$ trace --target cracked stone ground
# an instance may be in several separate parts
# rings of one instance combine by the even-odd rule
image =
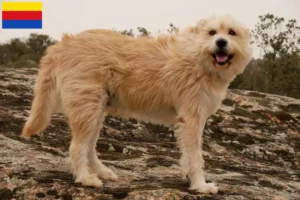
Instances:
[[[188,190],[189,181],[182,177],[178,163],[179,153],[172,130],[168,128],[144,123],[139,123],[135,120],[125,121],[117,118],[107,117],[97,145],[98,155],[103,161],[119,175],[119,180],[115,182],[104,181],[104,186],[98,189],[82,186],[75,183],[69,170],[68,155],[68,149],[70,142],[70,130],[63,115],[53,115],[51,124],[42,134],[34,136],[31,140],[23,140],[19,135],[26,118],[29,114],[30,104],[32,100],[32,90],[37,69],[8,69],[0,68],[0,199],[61,199],[65,200],[111,199],[180,199],[188,200],[199,199],[217,200],[221,199],[234,200],[259,199],[264,200],[300,200],[300,100],[291,98],[248,91],[230,90],[220,110],[214,116],[210,117],[205,128],[203,148],[208,181],[216,182],[220,190],[217,195],[200,195]]]

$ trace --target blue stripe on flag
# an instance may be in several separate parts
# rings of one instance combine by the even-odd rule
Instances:
[[[5,29],[41,29],[42,27],[42,20],[2,20],[2,28]]]

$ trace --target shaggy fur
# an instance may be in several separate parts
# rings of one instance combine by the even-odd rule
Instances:
[[[47,125],[53,112],[63,112],[66,116],[72,130],[72,141],[70,147],[71,166],[77,181],[84,185],[99,187],[102,183],[98,176],[105,179],[117,180],[117,175],[101,163],[96,154],[95,146],[105,115],[119,116],[125,118],[133,118],[149,122],[169,125],[174,124],[176,128],[176,133],[182,156],[180,161],[183,171],[191,180],[191,189],[204,193],[217,193],[218,189],[213,183],[206,183],[203,170],[204,164],[201,147],[203,130],[207,117],[216,112],[222,100],[231,81],[239,74],[243,72],[251,57],[251,50],[249,42],[249,31],[242,25],[229,15],[221,17],[212,17],[200,20],[197,25],[171,35],[161,35],[156,38],[135,38],[127,37],[115,32],[106,30],[90,30],[74,35],[64,35],[61,42],[48,48],[46,55],[41,60],[30,117],[26,123],[22,133],[23,137],[29,137],[36,133],[41,132]],[[227,39],[228,43],[226,51],[235,56],[226,65],[219,65],[211,54],[217,51],[216,42],[219,38]],[[235,31],[236,35],[229,34],[230,29]],[[216,31],[213,36],[211,30]]]

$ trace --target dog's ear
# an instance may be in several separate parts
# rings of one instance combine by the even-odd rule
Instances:
[[[202,19],[198,21],[197,24],[197,28],[201,29],[202,28],[208,23],[208,20],[206,19]]]
[[[196,27],[197,31],[199,31],[204,28],[207,24],[208,23],[208,19],[202,19],[198,21]]]
[[[243,35],[244,35],[245,38],[250,39],[253,37],[251,31],[248,27],[244,26],[243,26],[241,30]]]
[[[201,29],[201,28],[205,26],[206,23],[207,25],[207,21],[206,19],[202,19],[198,21],[196,25],[197,26],[192,26],[185,29],[186,32],[191,33],[198,33]]]

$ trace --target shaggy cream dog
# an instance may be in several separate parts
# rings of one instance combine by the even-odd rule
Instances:
[[[212,17],[200,20],[196,25],[171,35],[161,35],[156,38],[135,38],[127,37],[115,32],[106,30],[90,30],[74,35],[64,35],[61,42],[48,48],[47,53],[42,59],[35,90],[35,95],[31,110],[31,114],[23,130],[22,135],[28,137],[43,130],[49,122],[53,112],[62,111],[68,119],[72,132],[72,141],[70,147],[71,166],[77,182],[90,186],[100,187],[102,183],[98,176],[104,179],[117,180],[117,175],[101,163],[96,154],[95,146],[106,114],[128,118],[135,118],[139,120],[167,125],[174,124],[179,145],[182,155],[180,162],[183,171],[191,180],[191,189],[203,193],[217,193],[218,189],[213,183],[206,183],[203,170],[204,164],[201,147],[203,130],[207,117],[216,112],[223,98],[230,83],[238,74],[242,73],[251,58],[251,51],[249,37],[249,30],[230,16]]]

